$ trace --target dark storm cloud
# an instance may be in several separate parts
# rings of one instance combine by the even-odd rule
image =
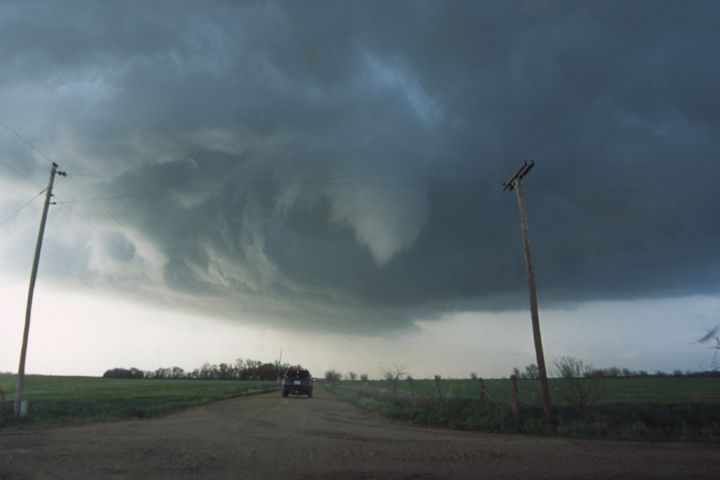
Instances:
[[[714,2],[457,2],[182,3],[98,3],[6,5],[0,9],[3,68],[0,87],[6,119],[33,138],[98,198],[117,198],[100,209],[93,200],[82,210],[109,231],[101,246],[87,244],[72,256],[78,279],[85,268],[94,282],[121,282],[125,274],[184,296],[188,302],[229,315],[264,314],[283,322],[359,331],[401,327],[411,319],[462,309],[506,309],[526,306],[525,280],[515,198],[499,186],[525,159],[538,163],[525,182],[541,300],[548,306],[597,299],[717,292],[720,281],[715,245],[720,232],[714,224],[720,202],[716,188],[720,100],[718,8]],[[26,151],[15,166],[37,174],[44,163]],[[87,192],[68,182],[67,190],[87,199]],[[5,139],[3,152],[18,149]],[[61,261],[47,262],[62,271]]]

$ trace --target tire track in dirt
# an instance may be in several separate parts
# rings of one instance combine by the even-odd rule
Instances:
[[[609,478],[718,478],[720,463],[716,445],[692,443],[652,443],[574,440],[475,433],[422,428],[391,421],[357,410],[317,387],[315,398],[281,398],[278,392],[223,401],[160,418],[57,428],[35,428],[0,431],[0,479],[64,479],[87,478],[132,479],[177,479],[216,478],[271,479],[285,477],[328,479],[370,479],[527,478],[549,479],[564,478],[604,479]]]

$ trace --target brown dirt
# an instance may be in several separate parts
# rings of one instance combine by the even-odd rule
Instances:
[[[427,429],[396,423],[359,411],[316,387],[316,397],[312,399],[302,397],[282,399],[279,392],[223,401],[157,419],[104,423],[62,428],[0,430],[0,479],[223,479],[230,478],[253,479],[298,478],[315,479],[356,479],[535,478],[539,479],[720,478],[720,457],[717,445],[686,443],[650,443],[574,440],[461,432],[437,429]]]

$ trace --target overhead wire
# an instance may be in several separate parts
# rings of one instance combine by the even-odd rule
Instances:
[[[32,150],[51,163],[55,163],[55,161],[22,135],[0,119],[0,125],[10,132],[23,143]],[[84,187],[71,176],[69,176],[72,181],[88,194],[91,200],[93,200],[100,209],[104,210],[104,213],[109,216],[120,230],[125,231],[125,229],[121,226],[119,221],[113,214],[103,207],[101,203],[93,196],[91,192]],[[126,251],[110,238],[106,236],[85,219],[70,208],[66,206],[65,208],[72,213],[118,248],[125,252],[123,253],[130,254]],[[32,180],[4,162],[0,161],[4,165],[12,170],[17,174],[29,181],[35,185],[38,185]],[[11,218],[18,213],[18,212],[27,205],[22,205],[24,206],[8,218]],[[38,196],[47,190],[45,188]],[[9,219],[5,219],[0,225],[1,225]],[[28,204],[35,200],[36,196]]]
[[[66,176],[88,195],[89,199],[94,202],[102,209],[104,213],[114,220],[117,221],[114,215],[106,209],[94,195],[86,188],[76,180],[74,179],[72,174]]]
[[[621,168],[635,167],[647,170],[657,169],[659,164],[671,162],[676,162],[676,159],[672,158],[658,159],[653,157],[652,161],[652,165],[638,162],[631,162],[613,159],[609,160],[601,160],[579,161],[572,163],[572,167],[580,166],[587,167],[623,167]],[[698,172],[707,170],[707,166],[687,165],[683,165],[683,172]]]
[[[365,181],[352,181],[358,179],[377,177],[414,177],[421,176],[438,169],[438,165],[413,169],[391,170],[295,180],[255,179],[245,179],[231,180],[226,177],[218,178],[201,178],[166,176],[127,175],[76,174],[74,176],[113,179],[117,183],[132,182],[136,184],[165,183],[235,186],[260,188],[267,187],[298,186],[310,187],[314,186],[329,187],[395,187],[416,188],[429,186],[427,181],[415,181],[411,179],[403,180],[381,179]],[[699,189],[688,190],[659,188],[637,185],[631,187],[604,185],[583,184],[574,188],[581,190],[590,190],[632,193],[674,194],[680,195],[703,196],[711,196],[712,192],[703,191]],[[491,181],[478,178],[472,178],[472,175],[463,175],[462,178],[447,178],[439,180],[436,176],[432,182],[436,185],[441,184],[456,185],[500,185],[502,181]],[[550,183],[533,181],[535,187],[567,190],[575,187],[564,183],[559,185]],[[475,164],[465,163],[464,167],[475,167]],[[128,199],[136,195],[128,195]]]
[[[295,180],[272,180],[268,179],[230,180],[226,176],[215,178],[196,178],[185,176],[167,176],[120,174],[116,175],[75,172],[75,177],[105,178],[117,180],[152,182],[167,182],[236,185],[267,185],[271,186],[300,185],[307,186],[332,184],[336,185],[338,181],[351,180],[372,177],[389,177],[425,175],[446,167],[448,165],[433,165],[413,168],[405,168],[393,170],[381,170],[372,172],[352,173],[329,176],[312,177]],[[341,183],[337,185],[349,185],[353,186],[360,185],[377,185],[377,183],[354,182],[350,183]],[[466,166],[477,167],[477,163],[472,164],[464,162],[453,162],[456,166],[462,163]],[[395,182],[388,185],[406,185],[406,183]]]
[[[636,194],[649,194],[666,195],[671,194],[689,197],[693,196],[698,197],[713,197],[717,196],[714,192],[703,190],[690,190],[668,189],[641,187],[623,187],[596,185],[570,185],[564,184],[560,185],[556,184],[539,182],[529,182],[527,185],[531,188],[536,187],[557,190],[598,191],[618,192]]]
[[[26,207],[39,197],[48,190],[46,189],[41,190],[38,194],[18,208],[10,215],[0,222],[0,226],[4,225],[7,222],[18,214]]]
[[[17,175],[21,177],[32,184],[37,187],[41,186],[40,185],[29,177],[10,165],[1,160],[0,159],[0,164],[4,165],[5,167],[9,169]]]
[[[17,138],[28,147],[53,164],[53,160],[18,132],[14,129],[5,123],[4,121],[0,120],[0,125],[8,131]],[[2,161],[0,163],[8,168],[18,175],[25,179],[31,183],[36,186],[41,186],[29,177],[24,174],[13,167]]]
[[[90,201],[101,202],[115,200],[119,200],[135,198],[155,197],[170,196],[175,195],[175,192],[148,192],[146,193],[139,193],[123,195],[118,195],[106,197],[84,198],[59,201],[54,202],[58,205],[63,205],[68,204],[90,202]],[[201,193],[205,191],[204,189],[199,191],[191,191],[194,193]]]
[[[18,132],[1,120],[0,121],[0,125],[10,132],[22,142],[32,150],[39,154],[41,156],[52,163],[54,160],[47,155],[28,140]]]
[[[101,236],[116,248],[120,250],[124,254],[131,257],[134,255],[134,252],[129,251],[120,245],[107,235],[94,226],[93,224],[71,208],[67,206],[61,206],[79,219],[99,235]]]
[[[425,182],[392,182],[388,181],[384,182],[341,182],[323,183],[315,182],[311,183],[305,182],[286,182],[269,181],[265,182],[229,182],[221,184],[218,181],[218,185],[227,186],[262,187],[307,186],[340,187],[397,187],[424,188],[432,185]],[[126,194],[84,199],[75,199],[63,201],[57,203],[75,203],[93,200],[111,200],[141,197],[160,196],[170,196],[185,193],[201,193],[215,191],[219,190],[215,187],[208,187],[159,192],[155,191],[142,193],[136,192]],[[463,181],[435,182],[435,184],[459,185],[463,184],[470,185],[495,185],[496,182],[492,182],[477,180],[467,180]]]
[[[69,179],[88,195],[88,199],[75,199],[55,202],[60,205],[66,205],[71,203],[92,202],[122,231],[126,231],[121,221],[111,212],[103,206],[102,202],[127,199],[172,196],[185,193],[202,193],[216,190],[216,186],[271,187],[294,186],[403,188],[428,188],[428,182],[378,180],[374,181],[356,181],[365,178],[412,176],[425,175],[442,167],[437,165],[418,168],[367,172],[290,181],[257,179],[243,180],[230,180],[226,177],[215,179],[203,179],[188,177],[172,177],[137,175],[114,175],[73,173]],[[103,178],[141,183],[166,182],[206,184],[209,188],[168,192],[144,192],[98,198],[73,177]],[[556,185],[540,182],[533,182],[531,187],[543,189],[566,190],[570,189],[583,190],[596,190],[629,193],[649,193],[662,195],[673,194],[687,196],[710,196],[711,192],[703,191],[698,189],[690,191],[672,190],[634,186],[630,188],[594,185],[583,185],[575,187],[566,184]],[[475,179],[465,176],[461,179],[449,179],[439,182],[435,179],[434,184],[482,186],[489,185],[500,185],[500,182]],[[52,163],[53,159],[15,130],[0,119],[0,125],[10,132],[29,148]],[[33,184],[38,185],[33,180],[1,160],[0,163]],[[475,161],[452,162],[455,166],[472,167],[482,166]],[[33,198],[0,223],[4,224],[16,215],[37,197]],[[72,209],[65,207],[100,234],[98,229]],[[607,162],[584,162],[583,164],[607,166]],[[624,167],[631,166],[646,167],[640,164],[631,164],[623,163]]]
[[[201,179],[185,177],[164,177],[133,175],[113,175],[73,173],[71,180],[87,193],[91,201],[97,202],[100,207],[104,209],[97,199],[84,187],[72,177],[85,177],[119,179],[148,182],[175,182],[263,187],[286,186],[379,187],[425,187],[427,183],[389,182],[337,182],[337,180],[350,180],[359,178],[407,175],[419,175],[436,169],[441,166],[427,166],[420,168],[371,172],[327,177],[323,177],[294,181],[264,180],[240,180],[230,181],[226,178],[210,179]],[[609,186],[583,185],[582,190],[599,190],[631,193],[642,192],[661,194],[702,195],[702,191],[696,189],[691,191],[669,190],[634,186],[630,188]],[[51,163],[55,161],[8,124],[0,119],[0,125],[17,138],[29,148]],[[484,181],[464,178],[461,182],[456,180],[446,182],[456,185],[462,184],[475,185],[494,185],[494,182]],[[135,198],[141,196],[158,196],[171,195],[175,193],[151,193],[109,197],[107,199]],[[0,163],[34,185],[39,186],[36,182],[0,159]],[[489,162],[469,161],[463,160],[449,164],[461,165],[472,167],[478,166],[478,162],[487,164]],[[609,162],[601,161],[580,162],[585,166],[590,165],[607,166]],[[647,169],[647,165],[623,163],[622,167],[635,166]],[[549,188],[557,188],[551,185],[534,184],[534,185]],[[74,203],[82,200],[71,200],[64,203]],[[108,210],[103,211],[110,216],[114,217]],[[564,185],[560,188],[567,189],[568,185]]]
[[[436,179],[431,183],[424,181],[401,180],[353,181],[323,181],[319,180],[305,181],[286,181],[272,180],[182,179],[171,177],[138,177],[139,183],[150,183],[154,181],[165,182],[176,181],[186,183],[207,184],[208,188],[194,188],[190,190],[179,190],[171,192],[155,192],[133,193],[101,198],[107,200],[156,196],[168,196],[180,193],[199,193],[216,190],[217,186],[232,186],[256,188],[266,188],[291,186],[314,187],[384,187],[425,188],[433,186],[458,186],[462,185],[477,186],[500,186],[501,182],[464,177],[460,179]],[[647,193],[662,195],[671,194],[698,197],[714,197],[714,192],[700,189],[689,190],[647,187],[635,185],[631,187],[589,184],[577,185],[559,184],[533,181],[530,185],[536,188],[561,190],[602,191],[641,194]],[[81,199],[75,199],[67,201],[73,204],[84,200]]]
[[[121,231],[127,234],[127,230],[122,221],[121,221],[111,212],[102,205],[101,201],[96,198],[92,193],[78,182],[70,175],[67,176],[77,185],[88,194],[89,198],[102,210],[116,227]],[[90,222],[80,216],[69,207],[65,206],[70,212],[76,215],[93,229],[117,246],[117,244],[107,237],[104,236],[100,231],[90,224]],[[122,249],[126,254],[131,255],[131,253]]]

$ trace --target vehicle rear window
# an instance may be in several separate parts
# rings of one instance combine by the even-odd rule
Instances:
[[[287,379],[288,378],[299,378],[304,379],[309,377],[310,376],[309,371],[305,370],[289,370],[286,374]]]

